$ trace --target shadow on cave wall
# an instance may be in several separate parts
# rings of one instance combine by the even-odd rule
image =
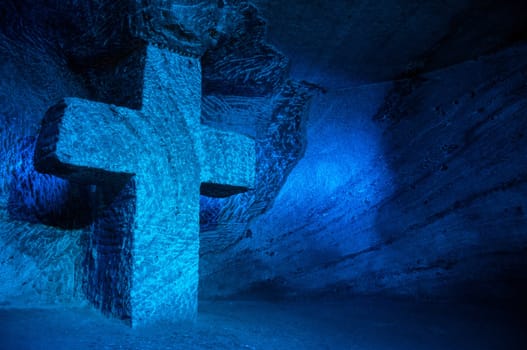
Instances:
[[[525,212],[527,187],[527,173],[524,166],[527,160],[527,140],[524,135],[527,124],[527,104],[524,98],[527,94],[527,67],[526,63],[527,47],[520,45],[497,54],[435,72],[395,82],[374,119],[383,129],[383,147],[388,164],[394,175],[395,192],[381,202],[377,209],[375,228],[382,240],[374,247],[376,259],[384,259],[385,267],[374,271],[366,277],[366,283],[388,293],[423,298],[454,298],[472,301],[499,300],[522,300],[527,288],[527,229]]]
[[[145,44],[132,37],[123,25],[126,11],[116,11],[128,8],[128,0],[113,2],[104,1],[83,3],[74,0],[65,2],[50,0],[37,3],[7,1],[2,11],[1,38],[2,55],[16,57],[23,63],[30,58],[25,56],[35,56],[32,61],[53,61],[64,76],[57,76],[49,73],[42,85],[51,87],[55,84],[69,86],[71,82],[65,83],[60,79],[69,78],[83,86],[79,91],[69,91],[64,87],[58,91],[60,95],[43,97],[48,102],[45,109],[62,98],[73,96],[139,109],[141,105]],[[24,136],[38,131],[42,115],[22,123],[26,112],[17,106],[5,106],[8,116],[9,132],[15,134],[17,140],[14,144],[2,146],[10,148],[5,150],[8,171],[8,210],[10,219],[42,224],[68,230],[85,228],[93,219],[90,204],[89,186],[75,183],[50,175],[38,173],[33,166],[33,154],[37,136]],[[24,107],[31,106],[40,109],[41,97],[28,98]],[[29,73],[34,70],[48,71],[28,61],[24,68]],[[22,89],[31,89],[33,81],[28,79]],[[19,51],[27,51],[32,53],[15,55]],[[20,93],[15,90],[12,94]]]
[[[7,207],[10,219],[23,221],[31,223],[38,223],[63,229],[80,229],[87,226],[92,221],[92,210],[90,206],[90,187],[70,182],[57,177],[40,173],[35,170],[33,163],[33,157],[36,141],[35,137],[28,137],[21,140],[15,152],[19,158],[12,172],[12,177],[9,182],[9,191]]]

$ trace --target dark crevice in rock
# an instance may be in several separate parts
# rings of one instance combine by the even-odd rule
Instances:
[[[504,24],[498,20],[502,16],[507,13],[511,14],[517,11],[521,12],[525,12],[525,3],[520,0],[509,1],[505,7],[502,3],[490,0],[484,0],[478,2],[477,8],[469,6],[451,18],[447,29],[439,39],[432,45],[418,56],[412,59],[412,63],[407,70],[395,80],[413,78],[430,71],[430,67],[435,67],[436,70],[445,68],[447,65],[438,63],[438,62],[452,60],[457,63],[456,55],[456,51],[451,49],[452,44],[461,38],[470,38],[471,34],[471,28],[476,28],[484,17],[488,22],[487,26],[483,29],[486,33],[487,40],[480,51],[470,58],[475,60],[482,56],[493,54],[501,50],[526,41],[527,39],[527,28],[525,23],[510,23]],[[494,34],[491,23],[497,25],[502,25],[510,29],[508,34],[501,38],[498,34]],[[449,59],[444,58],[448,56],[453,56]]]
[[[241,16],[233,25],[232,34],[216,48],[206,52],[202,59],[204,81],[203,82],[203,91],[204,95],[213,94],[248,96],[270,96],[284,84],[287,77],[288,59],[265,42],[265,23],[252,5],[242,4],[238,10]]]

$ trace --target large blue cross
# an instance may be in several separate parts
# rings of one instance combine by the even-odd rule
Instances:
[[[201,69],[199,59],[186,57],[148,45],[146,52],[141,110],[137,110],[76,98],[68,98],[49,110],[43,121],[35,155],[35,163],[39,170],[75,181],[96,184],[111,191],[119,191],[117,178],[133,177],[135,193],[133,203],[112,213],[129,210],[128,241],[111,236],[123,228],[111,228],[112,235],[100,239],[101,225],[93,225],[91,234],[99,238],[92,246],[92,266],[88,267],[91,278],[87,283],[104,284],[90,287],[96,291],[89,299],[104,311],[129,320],[133,326],[161,319],[193,319],[197,312],[199,225],[199,203],[200,187],[203,194],[224,196],[245,190],[253,185],[255,169],[254,141],[244,136],[216,130],[200,124],[201,104]],[[123,258],[99,257],[109,249],[115,254],[130,255],[129,267]],[[122,247],[104,247],[105,242],[122,242]]]

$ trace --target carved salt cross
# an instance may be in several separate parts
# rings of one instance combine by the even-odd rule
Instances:
[[[254,141],[244,136],[216,130],[200,124],[201,102],[201,69],[199,59],[186,57],[148,45],[146,51],[141,110],[136,110],[75,98],[68,98],[48,111],[43,122],[35,155],[35,164],[40,171],[83,183],[99,184],[101,188],[119,192],[121,180],[133,177],[132,200],[106,214],[102,223],[92,225],[92,239],[85,287],[89,300],[105,312],[129,320],[133,326],[161,319],[187,319],[196,317],[197,305],[199,242],[199,193],[214,196],[225,196],[246,190],[253,185],[255,169]],[[128,212],[127,222],[122,223],[122,211]],[[115,236],[125,234],[125,238]]]

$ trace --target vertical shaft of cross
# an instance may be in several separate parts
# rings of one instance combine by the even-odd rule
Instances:
[[[137,177],[137,211],[133,255],[133,286],[131,296],[134,322],[140,323],[145,319],[157,318],[186,319],[193,318],[197,313],[197,300],[199,253],[199,158],[196,150],[199,133],[201,106],[201,73],[199,60],[181,56],[149,47],[146,60],[142,112],[152,126],[152,139],[161,150],[152,162],[143,164],[143,175]],[[162,194],[154,199],[152,193]]]

